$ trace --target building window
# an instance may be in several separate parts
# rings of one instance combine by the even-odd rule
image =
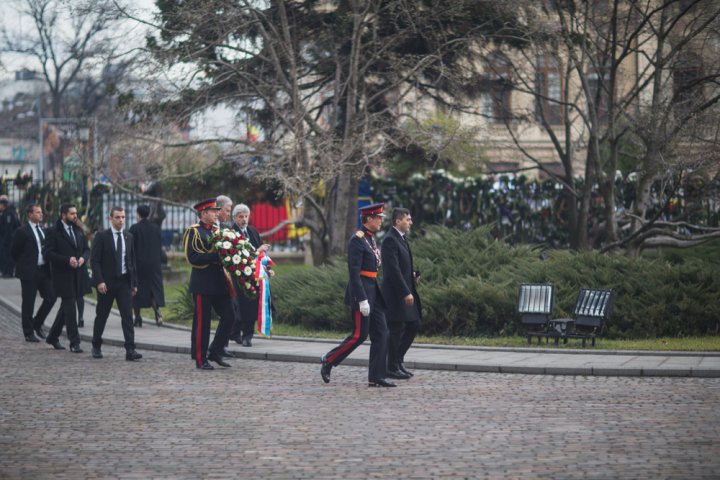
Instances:
[[[677,62],[673,69],[674,103],[674,108],[677,115],[683,117],[691,113],[705,102],[704,87],[704,75],[702,63],[698,56],[690,54],[684,54],[679,57]]]
[[[548,55],[539,57],[536,72],[536,117],[538,121],[545,121],[550,124],[559,124],[563,123],[562,114],[562,105],[559,103],[563,101],[562,91],[563,81],[561,71],[558,63],[556,59]]]
[[[486,57],[484,63],[485,73],[485,107],[484,112],[491,121],[496,123],[500,123],[512,118],[512,112],[511,95],[513,87],[512,78],[512,67],[510,62],[506,56],[500,52],[494,52]]]
[[[587,74],[587,79],[589,91],[587,93],[596,107],[597,119],[602,122],[608,120],[608,100],[609,96],[608,91],[610,78],[608,72],[601,72],[595,71]],[[589,101],[588,103],[588,109],[590,106]]]

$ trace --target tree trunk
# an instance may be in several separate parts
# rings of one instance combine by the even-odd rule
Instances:
[[[329,254],[334,256],[346,253],[346,243],[348,239],[355,227],[355,223],[357,190],[357,181],[351,172],[344,172],[337,177],[334,188],[329,196],[328,200],[332,202],[328,219],[329,227]]]

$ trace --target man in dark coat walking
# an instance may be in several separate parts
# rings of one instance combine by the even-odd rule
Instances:
[[[11,254],[16,264],[15,271],[16,276],[20,279],[22,300],[21,309],[22,326],[25,340],[29,342],[39,342],[37,337],[46,338],[42,330],[42,325],[57,300],[53,290],[49,263],[45,261],[42,251],[42,245],[47,235],[42,228],[43,212],[41,207],[36,204],[29,204],[26,210],[28,222],[15,232],[11,248]],[[38,291],[43,300],[38,312],[33,316],[36,298]]]
[[[82,353],[76,315],[77,296],[81,294],[81,281],[79,268],[87,262],[90,253],[84,233],[75,223],[77,219],[77,210],[74,204],[62,204],[60,210],[61,216],[53,230],[49,230],[44,249],[45,258],[50,261],[54,291],[57,296],[61,298],[61,307],[47,336],[46,342],[56,349],[63,349],[59,342],[59,337],[65,325],[72,353]]]
[[[14,261],[10,253],[12,240],[15,232],[21,225],[14,207],[10,202],[7,195],[0,195],[0,272],[3,277],[12,277],[14,269]]]
[[[157,326],[162,326],[162,317],[160,309],[165,303],[162,270],[162,248],[161,231],[159,227],[148,220],[150,209],[149,205],[139,205],[137,208],[138,222],[131,226],[129,230],[133,237],[137,272],[138,288],[137,293],[133,298],[133,305],[135,321],[133,326],[142,327],[142,318],[140,314],[140,308],[153,308]]]
[[[256,298],[252,299],[240,293],[235,298],[235,306],[236,316],[230,336],[234,341],[246,347],[251,347],[258,316],[259,303],[260,299]],[[244,204],[237,204],[232,211],[232,217],[234,221],[232,229],[243,235],[252,245],[259,252],[267,251],[271,247],[267,244],[263,244],[259,233],[255,227],[249,225],[250,211],[249,207]],[[237,285],[237,278],[232,280],[236,283],[236,291],[242,292],[240,285]],[[275,273],[268,268],[268,273],[271,277]]]
[[[384,301],[377,280],[378,271],[381,265],[380,252],[374,239],[375,235],[380,229],[384,215],[382,211],[384,204],[379,203],[366,206],[360,209],[362,228],[351,237],[348,243],[348,263],[349,279],[345,295],[345,304],[351,307],[352,330],[350,334],[336,347],[322,357],[321,378],[325,383],[329,383],[332,367],[337,366],[365,341],[369,333],[371,341],[369,360],[368,383],[369,387],[396,387],[393,383],[386,381],[387,369],[387,351],[388,329],[383,311]]]
[[[412,225],[412,218],[409,210],[404,208],[394,208],[392,212],[392,225],[382,243],[381,253],[383,261],[383,280],[381,289],[386,307],[386,317],[389,330],[388,355],[388,377],[398,379],[407,379],[414,375],[404,368],[404,356],[410,347],[418,331],[421,317],[421,309],[420,298],[416,289],[416,285],[419,274],[414,268],[412,254],[407,237]]]
[[[103,358],[101,347],[103,342],[102,337],[113,303],[116,302],[120,314],[126,352],[126,360],[131,361],[139,360],[143,356],[135,351],[134,332],[132,313],[132,297],[137,291],[137,278],[135,266],[135,259],[132,235],[123,231],[125,223],[125,212],[122,207],[114,206],[110,212],[110,228],[96,234],[93,243],[91,258],[92,281],[98,292],[92,342],[92,357],[97,359]]]

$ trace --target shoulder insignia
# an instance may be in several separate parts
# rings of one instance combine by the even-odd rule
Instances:
[[[355,233],[355,236],[359,238],[363,238],[365,234],[364,233],[363,231],[359,230]]]
[[[191,225],[187,228],[197,228],[201,225],[199,224],[194,224],[192,225]]]

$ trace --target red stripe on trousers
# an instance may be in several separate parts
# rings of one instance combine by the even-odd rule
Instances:
[[[333,364],[336,358],[352,347],[359,340],[361,328],[361,318],[359,310],[356,310],[354,313],[355,327],[353,336],[349,342],[348,342],[341,348],[330,358],[326,359],[329,363]]]
[[[196,338],[196,361],[198,364],[202,364],[202,351],[201,353],[202,345],[202,296],[199,294],[197,294],[196,299],[196,313],[198,321],[197,323]]]

